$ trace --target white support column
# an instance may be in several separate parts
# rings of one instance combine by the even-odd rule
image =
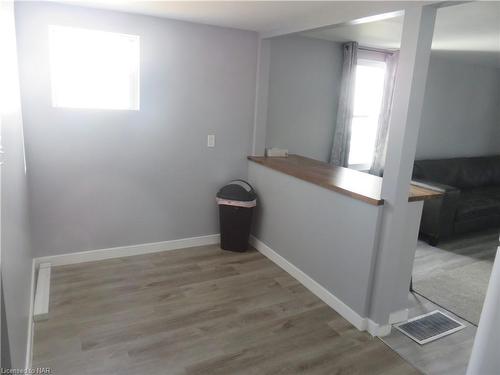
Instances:
[[[377,260],[375,266],[370,315],[371,319],[380,324],[387,324],[390,313],[402,310],[407,307],[409,285],[412,269],[416,238],[410,242],[408,232],[416,233],[415,228],[407,228],[408,218],[412,216],[408,202],[408,196],[419,129],[434,27],[436,10],[432,5],[407,9],[405,13],[398,70],[396,77],[393,107],[390,121],[387,152],[382,189],[382,198],[385,200]]]
[[[265,152],[265,147],[267,124],[268,95],[269,79],[270,53],[270,40],[266,39],[260,39],[259,41],[257,67],[254,118],[254,124],[251,149],[252,156],[263,156]]]

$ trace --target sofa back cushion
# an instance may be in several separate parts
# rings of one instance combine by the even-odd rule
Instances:
[[[413,173],[413,177],[417,179],[423,179],[457,187],[460,189],[470,189],[489,186],[500,186],[500,156],[489,156],[485,157],[479,157],[461,158],[445,159],[425,160],[415,161]]]

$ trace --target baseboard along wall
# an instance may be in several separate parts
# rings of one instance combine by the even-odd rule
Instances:
[[[352,324],[359,330],[363,331],[367,331],[374,336],[384,336],[389,334],[391,329],[391,324],[381,325],[374,322],[368,318],[361,316],[337,297],[297,267],[276,252],[263,242],[251,235],[250,243],[260,252],[296,279],[309,290],[343,317]]]
[[[212,234],[210,235],[166,241],[117,247],[86,251],[39,257],[35,259],[36,264],[45,263],[51,263],[52,266],[56,266],[73,264],[94,261],[139,255],[174,250],[186,248],[216,244],[220,241],[220,234]]]
[[[34,318],[33,320],[34,313],[34,309],[35,291],[36,283],[35,279],[36,275],[36,263],[34,259],[32,261],[31,279],[30,296],[29,311],[28,320],[27,339],[26,350],[25,367],[27,370],[31,368],[32,364],[33,349],[34,327]]]
[[[110,248],[63,254],[33,258],[31,295],[26,359],[26,369],[31,368],[33,347],[33,320],[36,283],[35,282],[36,272],[41,263],[48,263],[52,266],[58,266],[146,254],[216,244],[220,242],[220,234],[210,235],[158,242]],[[390,333],[391,325],[380,325],[367,318],[361,316],[329,291],[257,238],[251,235],[250,243],[261,253],[297,280],[309,290],[343,317],[361,331],[367,331],[374,336],[383,336]],[[400,320],[404,312],[398,312],[396,320]]]
[[[32,264],[30,302],[28,321],[28,331],[26,349],[26,356],[25,365],[26,369],[30,369],[32,365],[33,349],[33,342],[35,299],[36,281],[37,272],[41,264],[47,263],[51,266],[57,266],[81,263],[109,259],[160,252],[207,245],[218,244],[220,241],[220,234],[212,234],[210,235],[167,241],[134,245],[94,250],[70,253],[48,256],[34,258]]]

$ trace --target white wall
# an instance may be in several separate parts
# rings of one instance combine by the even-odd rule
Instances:
[[[446,57],[437,56],[434,52],[431,58],[422,116],[422,120],[417,147],[416,160],[425,159],[500,154],[500,69],[468,64]]]
[[[20,3],[16,4],[23,109],[26,131],[33,222],[33,239],[37,256],[177,239],[218,233],[218,220],[214,196],[218,188],[230,179],[246,177],[254,108],[257,44],[257,33],[130,14],[89,9],[50,3]],[[67,25],[140,35],[141,41],[141,108],[139,112],[119,111],[71,110],[51,107],[48,56],[48,24]],[[216,149],[206,148],[207,134],[216,134]]]
[[[289,152],[306,156],[319,160],[328,161],[330,155],[333,136],[335,126],[342,65],[342,49],[341,44],[315,39],[297,36],[286,36],[271,39],[267,126],[266,147],[274,147],[287,148]]]
[[[0,4],[0,109],[1,145],[4,151],[1,169],[1,270],[3,297],[1,302],[2,324],[1,330],[2,336],[2,367],[24,368],[25,364],[30,296],[32,259],[29,230],[27,178],[25,172],[24,155],[23,122],[21,111],[19,89],[19,80],[17,67],[16,46],[13,3],[3,0]]]

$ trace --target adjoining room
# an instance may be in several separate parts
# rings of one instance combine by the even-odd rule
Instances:
[[[445,191],[443,198],[424,204],[421,237],[417,250],[413,276],[413,290],[449,310],[474,325],[478,324],[499,240],[500,228],[499,170],[500,164],[500,60],[498,56],[500,47],[498,2],[485,4],[469,3],[442,9],[437,13],[432,55],[429,70],[413,178],[425,185],[432,185]],[[451,32],[455,36],[456,41],[446,35]]]

